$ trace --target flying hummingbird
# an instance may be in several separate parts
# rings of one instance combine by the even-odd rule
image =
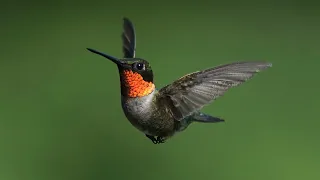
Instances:
[[[185,130],[192,122],[212,123],[223,122],[223,119],[200,112],[202,108],[224,94],[228,89],[239,85],[252,78],[258,72],[273,66],[268,62],[257,61],[245,62],[236,62],[202,70],[188,74],[160,89],[155,88],[154,77],[150,63],[146,60],[135,56],[136,42],[136,36],[133,23],[129,19],[124,18],[122,38],[123,44],[122,49],[124,54],[124,58],[117,58],[103,53],[87,47],[89,51],[102,56],[114,62],[118,67],[120,77],[121,93],[121,104],[125,115],[132,125],[142,132],[155,144],[163,143],[178,132]]]

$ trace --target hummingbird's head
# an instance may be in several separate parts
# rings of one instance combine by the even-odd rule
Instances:
[[[116,58],[114,57],[89,48],[86,48],[90,51],[94,53],[102,56],[110,60],[115,63],[118,67],[119,72],[120,76],[121,86],[121,92],[123,96],[132,97],[140,97],[145,96],[151,93],[155,90],[155,86],[153,83],[153,74],[152,69],[148,61],[145,60],[140,58],[126,58],[122,59]]]

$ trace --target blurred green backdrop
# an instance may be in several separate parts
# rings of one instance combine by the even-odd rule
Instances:
[[[320,162],[319,127],[318,112],[319,108],[320,22],[319,3],[309,1],[227,1],[223,2],[189,1],[112,1],[108,0],[74,1],[7,1],[1,1],[0,106],[0,180],[53,180],[136,179],[212,179],[283,180],[320,179]],[[245,84],[231,90],[213,104],[204,108],[204,112],[225,118],[228,122],[217,124],[194,124],[184,132],[176,136],[163,145],[154,145],[139,132],[130,125],[121,110],[119,79],[116,66],[110,62],[87,51],[87,47],[94,48],[118,57],[122,56],[120,34],[122,30],[122,19],[125,15],[134,22],[137,33],[137,56],[149,60],[153,67],[157,86],[161,87],[187,73],[222,64],[240,60],[267,60],[273,63],[273,67],[261,73]]]

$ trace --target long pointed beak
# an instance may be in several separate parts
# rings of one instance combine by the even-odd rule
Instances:
[[[122,63],[119,59],[109,55],[103,53],[90,48],[88,48],[86,49],[93,53],[100,55],[110,60],[116,64],[118,65],[122,65]]]

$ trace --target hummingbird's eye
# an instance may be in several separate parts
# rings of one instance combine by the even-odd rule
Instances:
[[[136,69],[139,70],[145,70],[145,65],[142,63],[136,63],[135,66]]]

